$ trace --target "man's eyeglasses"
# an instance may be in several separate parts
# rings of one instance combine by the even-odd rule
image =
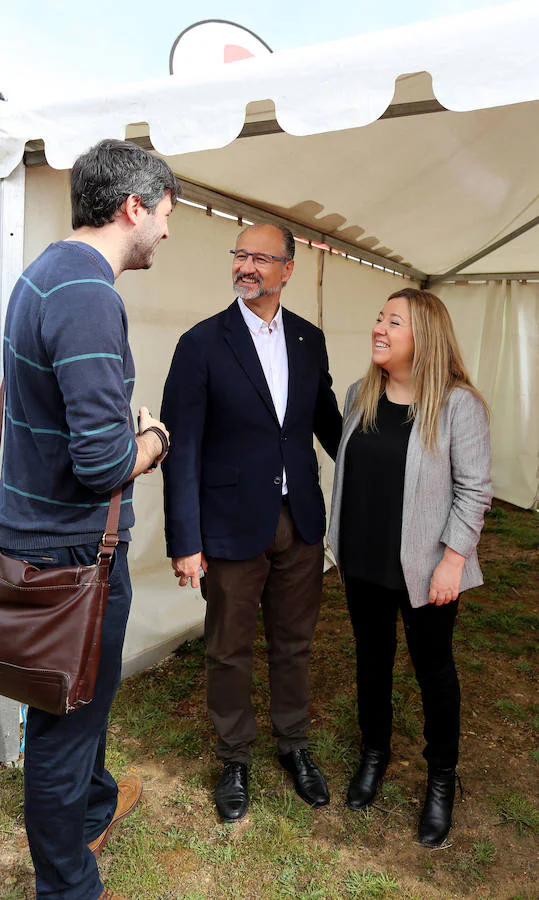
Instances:
[[[284,263],[289,260],[285,257],[280,257],[262,253],[242,250],[230,250],[229,253],[233,255],[235,263],[242,265],[246,263],[249,257],[252,257],[254,265],[257,267],[263,267],[277,261]]]

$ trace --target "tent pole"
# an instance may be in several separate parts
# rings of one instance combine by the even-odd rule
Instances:
[[[452,278],[446,279],[451,283],[460,283],[496,281],[519,281],[523,282],[528,281],[536,282],[539,281],[539,272],[500,272],[470,273],[462,272]]]
[[[323,331],[323,284],[325,260],[325,253],[322,249],[318,249],[318,268],[317,291],[318,327]]]
[[[13,287],[23,269],[25,177],[25,169],[22,163],[5,179],[0,179],[0,317],[2,337],[4,332],[5,318],[8,301]],[[20,706],[15,701],[0,697],[0,763],[15,762],[19,756],[19,736]],[[0,340],[0,365],[3,365],[3,340]]]
[[[472,264],[486,256],[530,230],[539,225],[539,216],[537,216],[515,230],[459,264],[446,272],[442,274],[428,276],[425,283],[429,287],[442,281],[451,280],[452,276],[462,271],[467,266]]]

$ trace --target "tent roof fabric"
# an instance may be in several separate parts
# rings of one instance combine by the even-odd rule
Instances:
[[[168,158],[180,176],[245,200],[361,249],[369,250],[429,274],[446,272],[539,215],[539,175],[536,164],[539,147],[539,4],[520,2],[316,46],[246,60],[206,71],[117,88],[98,97],[69,96],[19,109],[9,101],[0,103],[0,177],[5,177],[16,167],[30,141],[43,140],[47,162],[54,168],[69,168],[78,154],[103,137],[124,137],[134,123],[142,123],[156,151]],[[470,268],[470,272],[532,271],[538,268],[533,238],[528,232]],[[244,127],[246,109],[260,136],[236,140]],[[415,115],[400,114],[440,108],[452,111]],[[391,117],[380,118],[390,106]]]
[[[307,139],[281,134],[269,135],[250,140],[237,141],[223,149],[174,158],[175,168],[187,179],[249,200],[294,221],[302,222],[319,231],[429,273],[448,270],[539,214],[539,170],[535,163],[539,154],[539,103],[461,114],[445,113],[376,122],[364,128],[313,136]],[[476,273],[495,264],[503,271],[514,269],[514,253],[518,249],[519,272],[537,268],[537,252],[529,235],[523,235],[514,247],[511,243],[496,253],[496,259],[476,262]]]

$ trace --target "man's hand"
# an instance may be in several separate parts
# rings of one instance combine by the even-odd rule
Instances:
[[[183,587],[187,585],[190,578],[192,588],[198,588],[200,585],[200,569],[202,568],[205,574],[208,568],[208,563],[203,553],[201,552],[189,556],[171,559],[171,564],[175,574],[179,579],[179,586]]]
[[[148,408],[144,406],[139,408],[139,435],[146,431],[149,427],[154,426],[158,428],[165,433],[167,439],[170,443],[170,435],[165,425],[157,419],[153,418]],[[162,453],[157,459],[158,464],[161,462],[166,454]]]
[[[154,432],[148,432],[143,434],[149,427],[154,426],[163,431],[169,442],[170,438],[169,433],[164,424],[158,420],[152,417],[147,407],[143,406],[139,408],[139,427],[138,434],[134,437],[137,443],[138,451],[135,467],[130,477],[135,477],[140,474],[148,474],[154,471],[155,466],[151,465],[156,461],[158,465],[164,458],[166,454],[162,452],[162,447],[160,439]]]
[[[431,579],[429,593],[429,603],[437,605],[443,605],[456,600],[459,594],[463,568],[465,561],[465,557],[448,547],[446,547],[443,558],[437,566],[434,571]]]

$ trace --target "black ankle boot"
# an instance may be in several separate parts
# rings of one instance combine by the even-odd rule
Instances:
[[[347,806],[356,811],[366,808],[373,802],[379,785],[385,773],[389,757],[388,753],[364,747],[361,754],[359,767],[349,785],[347,797]]]
[[[428,773],[427,791],[424,804],[419,823],[418,835],[420,844],[429,847],[436,847],[443,843],[451,827],[451,818],[454,802],[456,773],[454,768],[429,768]]]

